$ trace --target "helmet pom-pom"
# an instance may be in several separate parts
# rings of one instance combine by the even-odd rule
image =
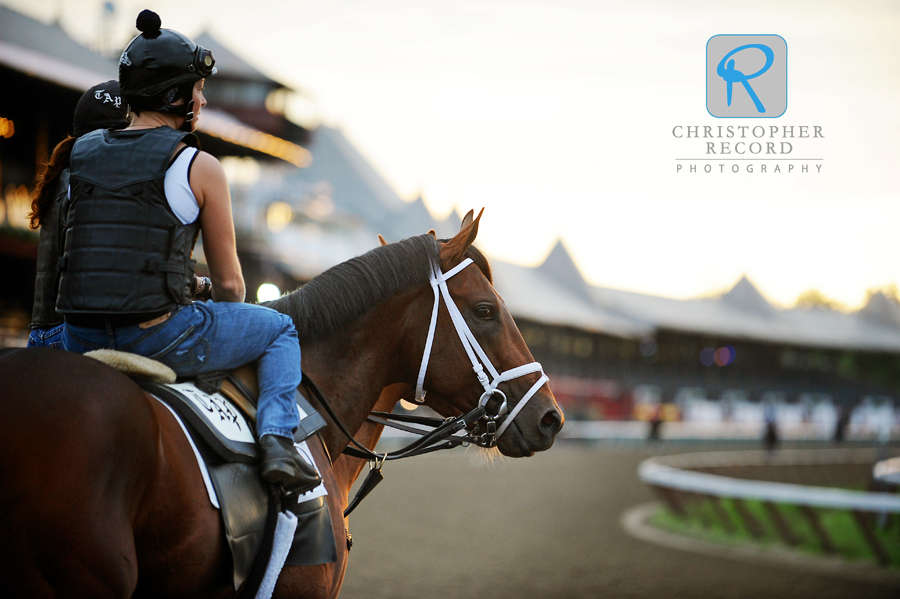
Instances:
[[[159,36],[161,27],[161,19],[158,14],[148,9],[146,9],[141,11],[136,20],[136,28],[143,33],[144,36],[151,39]]]

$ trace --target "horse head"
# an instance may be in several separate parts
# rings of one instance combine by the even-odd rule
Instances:
[[[479,433],[495,433],[489,444],[495,444],[502,454],[511,457],[525,457],[549,448],[563,425],[564,418],[540,366],[536,363],[503,300],[493,287],[490,267],[484,256],[472,245],[477,235],[481,214],[474,218],[471,210],[463,220],[459,232],[451,239],[440,242],[440,265],[435,265],[432,281],[437,316],[431,326],[434,332],[427,341],[420,370],[416,398],[444,416],[466,413],[481,405],[486,408],[487,418],[476,426]]]
[[[470,211],[453,239],[437,240],[433,232],[387,244],[381,239],[381,246],[327,270],[302,288],[266,305],[293,317],[303,351],[304,372],[312,377],[336,406],[340,417],[351,431],[359,430],[385,386],[400,385],[406,390],[400,396],[423,402],[445,417],[467,415],[483,406],[486,417],[468,419],[482,446],[497,446],[507,456],[527,456],[550,447],[564,420],[540,366],[533,359],[506,306],[493,287],[490,267],[484,256],[472,244],[477,235],[480,219]],[[340,453],[347,441],[337,431],[325,434],[330,452]]]

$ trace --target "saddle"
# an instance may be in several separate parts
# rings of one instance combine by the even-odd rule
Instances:
[[[268,562],[268,555],[261,555],[261,550],[271,550],[271,538],[266,539],[267,523],[271,526],[278,507],[258,473],[255,426],[258,385],[256,369],[250,364],[232,371],[203,374],[193,380],[177,382],[175,373],[165,365],[145,357],[111,350],[98,350],[85,354],[128,374],[140,387],[173,410],[182,420],[208,471],[233,559],[235,591],[246,582]],[[297,526],[285,566],[313,565],[334,562],[338,557],[324,485],[280,506],[297,516]],[[314,461],[313,454],[328,455],[317,433],[327,423],[298,391],[294,397],[302,417],[294,439],[306,459]],[[317,445],[322,449],[313,453],[308,445]],[[317,464],[320,471],[331,464]]]

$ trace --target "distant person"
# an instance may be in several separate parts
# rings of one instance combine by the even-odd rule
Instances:
[[[648,441],[658,441],[661,437],[661,430],[663,422],[663,407],[661,403],[657,403],[654,408],[649,422]]]
[[[118,81],[112,80],[94,86],[86,91],[78,101],[74,114],[72,132],[55,147],[48,163],[36,179],[35,193],[29,218],[31,229],[40,228],[33,310],[28,347],[45,347],[62,348],[62,332],[64,319],[56,310],[58,278],[58,263],[60,256],[60,242],[67,214],[70,154],[77,138],[99,128],[122,129],[128,126],[128,106],[120,95]]]
[[[765,426],[763,439],[763,443],[766,450],[770,452],[776,450],[779,442],[778,428],[777,427],[775,406],[771,404],[768,404],[765,409]]]
[[[837,412],[837,416],[834,430],[833,441],[836,444],[841,444],[845,441],[847,428],[849,424],[851,411],[844,406],[837,406],[836,410]]]

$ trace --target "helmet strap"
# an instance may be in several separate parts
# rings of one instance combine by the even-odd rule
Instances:
[[[190,133],[192,130],[192,122],[194,118],[194,100],[192,99],[187,102],[184,118],[185,119],[179,130]]]

